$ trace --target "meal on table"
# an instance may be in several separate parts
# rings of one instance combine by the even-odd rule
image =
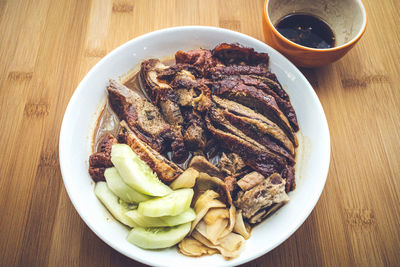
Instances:
[[[151,59],[141,62],[140,70],[124,82],[110,80],[106,89],[108,93],[107,102],[98,120],[94,134],[93,153],[89,159],[89,174],[96,183],[95,194],[114,217],[130,229],[127,240],[136,246],[146,249],[160,249],[177,245],[179,252],[188,256],[199,256],[220,253],[226,260],[238,257],[246,239],[250,238],[251,228],[262,221],[290,200],[287,193],[295,189],[295,158],[298,145],[296,133],[299,129],[296,114],[288,96],[275,75],[268,69],[269,55],[237,44],[221,43],[211,50],[203,49],[176,52],[174,62]]]

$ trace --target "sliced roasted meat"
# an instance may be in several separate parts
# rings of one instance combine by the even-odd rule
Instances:
[[[294,155],[295,151],[292,144],[286,137],[283,133],[277,132],[284,135],[279,137],[287,142],[281,143],[270,137],[269,133],[274,131],[276,129],[271,129],[271,126],[265,123],[258,120],[236,115],[226,110],[221,112],[226,120],[227,119],[231,124],[242,132],[247,136],[264,146],[274,153],[281,156],[285,157],[289,164],[295,164]],[[284,147],[280,146],[283,145]]]
[[[203,128],[197,124],[195,123],[191,123],[186,129],[184,135],[184,140],[187,147],[195,150],[196,149],[201,149],[205,147],[206,145],[206,139]]]
[[[292,128],[288,120],[279,108],[274,98],[253,86],[246,85],[237,77],[229,77],[225,79],[212,84],[212,91],[214,95],[217,95],[228,99],[251,108],[265,116],[282,128],[294,144],[298,144]]]
[[[163,64],[157,59],[150,59],[141,63],[140,76],[141,83],[146,94],[151,100],[154,105],[159,106],[167,122],[173,125],[177,125],[182,124],[183,120],[177,101],[174,91],[169,84],[163,81],[158,79],[158,73],[168,67]]]
[[[254,171],[244,176],[238,181],[237,180],[237,185],[244,191],[250,190],[252,188],[261,183],[265,180],[265,177],[259,173]]]
[[[264,209],[259,210],[254,216],[249,219],[249,223],[251,224],[255,224],[260,222],[271,214],[278,210],[278,209],[284,205],[287,201],[283,201],[285,202],[275,203],[268,207]]]
[[[139,138],[149,144],[151,147],[159,152],[166,150],[169,145],[174,153],[174,159],[180,160],[185,158],[187,154],[181,132],[177,129],[171,126],[165,121],[158,108],[134,91],[111,79],[109,86],[107,88],[109,95],[109,101],[112,108],[121,120],[125,120],[132,131],[134,131]]]
[[[246,165],[243,160],[238,154],[234,153],[227,153],[223,152],[221,156],[218,164],[217,167],[223,172],[227,175],[232,176],[230,175],[235,175],[240,172],[240,171],[246,167]]]
[[[190,72],[185,70],[181,70],[176,74],[174,79],[172,80],[170,84],[173,89],[176,96],[177,102],[180,106],[189,107],[194,107],[194,99],[199,95],[195,92],[198,91],[199,85],[194,76]]]
[[[269,57],[267,53],[261,53],[255,52],[253,48],[244,47],[239,44],[233,44],[221,43],[212,50],[213,57],[217,58],[219,60],[224,64],[227,65],[244,63],[248,65],[256,65],[263,64],[268,65]]]
[[[184,120],[185,122],[183,128],[183,136],[185,144],[187,148],[194,151],[199,149],[202,150],[205,148],[207,140],[206,135],[204,128],[205,126],[201,115],[192,108],[184,108],[183,111]]]
[[[117,143],[117,139],[111,134],[107,133],[99,144],[99,151],[94,153],[90,155],[89,160],[89,173],[92,178],[95,182],[100,181],[105,181],[104,173],[105,169],[113,166],[111,159],[111,149],[112,145]]]
[[[192,107],[193,105],[193,100],[196,96],[194,89],[190,89],[180,88],[175,90],[175,93],[177,97],[177,101],[180,106],[187,107]]]
[[[236,116],[225,110],[212,108],[209,112],[209,116],[213,122],[219,124],[229,132],[239,137],[244,140],[248,143],[259,148],[262,151],[266,153],[274,154],[275,156],[280,158],[284,161],[287,160],[291,165],[294,161],[293,157],[286,151],[284,150],[275,143],[267,142],[265,141],[270,141],[267,136],[263,136],[261,131],[254,133],[252,131],[249,127],[257,127],[253,125],[245,125],[243,128],[239,120],[239,127],[237,127],[226,118],[230,116],[233,118]],[[280,153],[279,148],[284,152],[286,153]],[[278,150],[278,154],[275,150]],[[263,143],[258,142],[262,141]]]
[[[210,132],[225,148],[235,152],[240,156],[241,156],[245,163],[251,167],[255,170],[266,176],[268,176],[275,172],[279,173],[284,169],[285,165],[285,160],[282,158],[262,148],[262,146],[249,141],[241,138],[234,134],[230,133],[222,124],[218,124],[215,126],[212,124],[210,118],[206,117],[207,128]]]
[[[175,164],[164,157],[159,153],[144,142],[130,129],[125,121],[121,121],[121,131],[119,137],[120,142],[128,144],[137,155],[157,174],[159,179],[165,183],[170,183],[180,175],[184,171]]]
[[[206,79],[196,79],[194,75],[190,72],[186,70],[182,70],[177,73],[175,77],[170,84],[174,90],[175,94],[177,98],[177,101],[180,106],[192,106],[196,111],[202,112],[208,109],[211,105],[211,100],[210,98],[211,92],[207,84],[210,82]]]
[[[191,167],[202,173],[207,173],[208,175],[221,178],[224,177],[224,176],[216,166],[215,166],[210,162],[203,156],[197,155],[199,156],[194,156],[191,160],[189,167]]]
[[[257,75],[262,76],[266,75],[270,72],[269,71],[266,65],[259,65],[255,66],[245,65],[230,65],[226,66],[220,65],[216,65],[218,66],[213,67],[211,71],[210,72],[210,78],[213,80],[219,80],[224,78],[228,76],[237,75]]]
[[[286,100],[282,98],[263,81],[267,79],[260,79],[260,78],[256,76],[243,75],[237,76],[231,76],[241,80],[244,84],[249,86],[253,86],[261,90],[268,95],[271,95],[275,100],[280,110],[282,111],[289,121],[293,129],[296,131],[298,130],[298,126],[297,117],[293,107],[292,106],[289,100]]]
[[[295,173],[294,166],[287,165],[284,170],[283,170],[281,174],[282,178],[285,178],[286,182],[286,192],[288,192],[294,190],[296,186],[295,179]]]
[[[216,63],[211,54],[210,50],[202,49],[193,49],[195,50],[186,51],[188,52],[178,51],[175,55],[175,59],[177,64],[186,64],[190,65],[197,70],[196,72],[201,75],[204,76],[211,67],[215,66]]]
[[[219,107],[227,110],[234,114],[240,115],[242,121],[250,127],[254,127],[259,131],[272,137],[285,147],[289,151],[294,155],[294,146],[292,142],[281,128],[271,121],[264,116],[245,106],[233,101],[226,99],[221,98],[217,96],[212,96],[213,102]],[[293,141],[298,141],[295,137]],[[251,126],[250,124],[255,124],[255,126]]]
[[[232,176],[228,176],[224,178],[224,182],[228,191],[232,194],[232,192],[236,189],[237,185],[236,177]]]
[[[243,217],[249,219],[251,223],[256,223],[262,220],[264,214],[257,214],[258,212],[266,209],[274,204],[286,203],[289,199],[289,198],[285,191],[285,181],[279,174],[275,173],[266,179],[261,183],[247,191],[240,191],[237,196],[237,199],[234,203],[237,208],[242,210]],[[257,216],[254,221],[252,219],[256,214]]]
[[[235,75],[248,75],[256,78],[262,81],[279,95],[283,99],[289,101],[289,97],[277,79],[275,74],[271,73],[265,65],[250,66],[248,65],[231,65],[227,66],[217,66],[213,68],[210,72],[210,78],[213,80],[219,80],[225,77]]]
[[[249,75],[255,78],[259,79],[263,82],[277,94],[281,98],[287,101],[291,101],[290,100],[288,95],[282,87],[278,80],[277,81],[276,75],[270,72],[267,73],[263,75]]]
[[[170,131],[170,127],[164,120],[157,107],[156,107],[145,99],[141,97],[138,93],[126,87],[114,80],[111,80],[109,85],[107,88],[109,96],[108,96],[111,107],[121,120],[125,120],[131,129],[136,130],[141,138],[151,144],[153,148],[159,151],[162,150],[163,137],[162,137],[165,132]]]

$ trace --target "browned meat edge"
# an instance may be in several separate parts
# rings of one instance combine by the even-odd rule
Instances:
[[[212,51],[213,56],[219,60],[224,64],[227,65],[245,63],[249,65],[254,65],[263,64],[268,65],[269,61],[269,57],[267,53],[260,53],[256,52],[253,48],[244,47],[237,43],[229,44],[225,43],[221,43],[215,47]]]
[[[119,136],[120,142],[128,144],[137,155],[157,174],[159,179],[165,183],[170,183],[180,175],[184,171],[172,162],[168,160],[141,140],[134,132],[130,130],[130,129],[125,121],[121,121],[121,132]]]
[[[101,181],[105,181],[104,173],[106,168],[113,166],[111,159],[111,151],[112,145],[117,143],[117,139],[111,134],[107,133],[101,142],[99,147],[99,151],[94,153],[90,155],[89,160],[89,173],[92,178],[95,182]]]
[[[268,176],[275,172],[282,172],[285,166],[285,161],[273,154],[266,151],[263,151],[258,147],[225,130],[218,129],[211,124],[210,118],[206,117],[206,123],[208,129],[215,138],[227,149],[236,153],[240,155],[247,165],[251,167],[255,170],[266,176]]]

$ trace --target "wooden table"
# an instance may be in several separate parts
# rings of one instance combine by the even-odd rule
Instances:
[[[81,1],[21,0],[1,0],[0,5],[0,126],[0,266],[118,266],[139,264],[116,252],[102,241],[86,226],[72,206],[62,182],[58,158],[58,140],[63,114],[70,98],[79,82],[93,65],[114,48],[139,35],[162,28],[181,25],[210,25],[232,29],[263,40],[261,21],[263,0],[252,1],[242,0],[219,1],[205,0],[192,1],[122,0]],[[337,63],[321,68],[303,71],[320,98],[329,123],[332,146],[332,160],[324,192],[311,215],[295,234],[274,250],[249,264],[251,266],[267,265],[276,266],[395,266],[400,264],[400,136],[400,39],[399,20],[400,0],[379,1],[365,0],[369,21],[365,35],[352,51]]]

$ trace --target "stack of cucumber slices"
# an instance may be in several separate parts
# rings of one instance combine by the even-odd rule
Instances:
[[[170,247],[178,243],[189,233],[191,226],[191,222],[195,219],[196,215],[194,211],[190,206],[193,196],[193,189],[189,188],[174,190],[161,182],[151,168],[136,155],[128,145],[122,144],[116,144],[112,146],[111,161],[115,167],[106,169],[105,174],[106,182],[97,182],[95,189],[95,194],[115,218],[122,223],[132,228],[128,235],[127,240],[139,247],[146,249],[157,249]]]

